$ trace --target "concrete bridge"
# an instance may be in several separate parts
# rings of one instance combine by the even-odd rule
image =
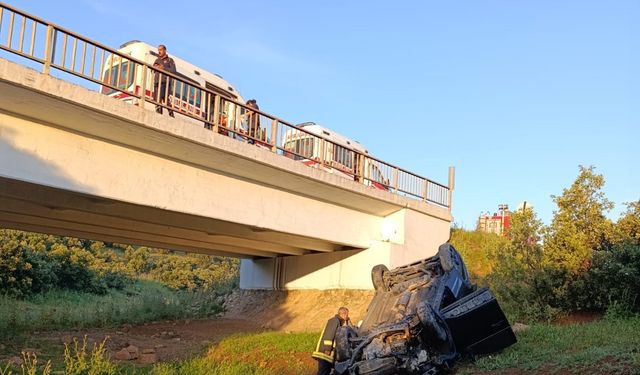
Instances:
[[[448,239],[451,216],[448,207],[402,196],[316,169],[279,154],[194,125],[180,116],[170,118],[0,58],[0,227],[243,258],[241,269],[241,288],[288,289],[371,288],[369,269],[378,263],[393,267],[431,255]],[[451,171],[449,189],[453,188]]]

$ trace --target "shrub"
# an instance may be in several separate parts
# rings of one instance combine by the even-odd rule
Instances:
[[[640,312],[640,245],[626,242],[612,246],[611,250],[596,251],[590,269],[574,290],[573,294],[580,297],[579,303],[577,307],[602,310],[611,308],[620,309],[627,309],[631,311]]]
[[[450,243],[460,252],[464,259],[469,272],[473,279],[481,283],[493,270],[495,266],[495,258],[500,249],[504,247],[508,242],[507,238],[491,233],[485,233],[478,231],[470,231],[454,228],[451,232]]]
[[[181,256],[166,254],[154,260],[154,267],[149,274],[152,278],[159,281],[172,288],[182,290],[214,290],[221,294],[230,292],[238,284],[239,261],[236,259],[194,255],[188,256]]]
[[[107,339],[106,337],[99,346],[94,344],[90,353],[87,352],[87,339],[85,335],[81,346],[75,337],[72,348],[69,344],[65,344],[64,358],[66,375],[115,375],[118,369],[115,364],[106,357],[106,351],[105,346]]]
[[[58,280],[54,268],[43,253],[35,252],[25,242],[20,242],[13,238],[8,238],[4,236],[0,238],[0,293],[21,297],[46,291],[57,284]]]
[[[0,294],[24,298],[55,289],[72,290],[97,294],[105,294],[109,288],[121,289],[130,284],[133,278],[140,277],[155,279],[174,289],[183,290],[200,290],[215,291],[217,295],[229,293],[238,284],[239,260],[205,255],[179,255],[172,251],[117,244],[108,244],[69,237],[60,237],[10,230],[0,230]]]
[[[27,297],[54,289],[67,289],[100,294],[104,294],[108,288],[122,288],[130,281],[123,271],[125,267],[118,267],[118,262],[114,256],[110,258],[106,252],[100,251],[90,242],[73,238],[66,238],[9,230],[0,230],[0,293],[21,298]],[[100,253],[99,257],[95,256],[93,252]]]

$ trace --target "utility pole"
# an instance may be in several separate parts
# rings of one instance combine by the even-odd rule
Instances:
[[[500,235],[503,236],[504,236],[504,224],[505,212],[508,211],[508,205],[506,204],[499,204],[498,207],[501,216],[501,220]]]

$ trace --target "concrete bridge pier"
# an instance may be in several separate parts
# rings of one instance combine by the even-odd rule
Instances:
[[[447,210],[430,207],[429,213],[410,208],[404,208],[378,220],[376,224],[379,229],[379,237],[371,239],[369,248],[295,256],[288,256],[265,259],[242,259],[241,264],[240,285],[241,289],[269,289],[282,290],[305,289],[372,289],[370,271],[374,265],[385,264],[389,269],[416,261],[434,255],[437,251],[438,246],[448,240],[451,217]]]

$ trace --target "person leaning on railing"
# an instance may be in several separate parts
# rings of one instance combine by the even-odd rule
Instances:
[[[258,133],[261,127],[260,124],[260,115],[256,112],[250,110],[244,115],[247,120],[248,126],[248,130],[250,137],[256,138],[260,135]],[[246,103],[248,108],[259,110],[256,99],[251,99]]]
[[[165,103],[169,92],[172,92],[172,88],[173,84],[171,78],[164,74],[158,71],[154,72],[154,99],[160,103]],[[166,46],[161,43],[158,47],[158,57],[152,65],[159,70],[175,74],[177,72],[174,60],[167,55],[166,50]],[[156,104],[156,112],[161,114],[163,113],[162,106]],[[174,117],[174,113],[173,110],[169,109],[169,116]]]

